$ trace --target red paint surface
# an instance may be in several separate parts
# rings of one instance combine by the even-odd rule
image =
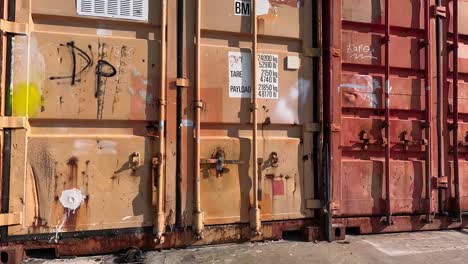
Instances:
[[[409,1],[389,0],[388,11],[384,1],[371,1],[364,3],[358,0],[332,0],[333,10],[327,10],[331,21],[323,21],[333,26],[324,35],[332,36],[329,43],[324,44],[331,52],[330,60],[324,64],[331,75],[329,82],[325,78],[325,109],[330,106],[330,126],[337,128],[331,135],[333,202],[339,206],[333,216],[367,219],[373,217],[378,220],[389,213],[422,216],[438,213],[438,191],[442,192],[443,210],[454,212],[456,207],[453,146],[462,142],[468,142],[468,109],[464,105],[468,97],[468,60],[463,51],[468,45],[468,20],[460,19],[458,38],[461,55],[455,61],[450,43],[454,41],[453,24],[453,1],[441,1],[447,12],[447,19],[443,19],[442,60],[442,125],[442,175],[449,178],[450,185],[448,189],[440,189],[430,180],[437,175],[437,163],[436,102],[437,98],[436,65],[436,35],[435,18],[431,11],[435,4],[434,0]],[[468,211],[468,186],[467,169],[468,147],[459,147],[460,189],[460,204],[463,211]],[[423,219],[417,226],[395,220],[395,226],[387,230],[425,230],[436,226]],[[458,105],[458,114],[454,113],[453,78],[454,61],[458,63]],[[383,232],[382,222],[373,221],[354,222],[363,229],[373,232]],[[448,128],[455,116],[459,116],[458,139],[453,140],[453,129]],[[468,1],[458,1],[461,15],[468,7]],[[388,93],[389,105],[386,104],[386,74],[390,83]],[[386,28],[389,30],[389,42],[385,38]],[[363,132],[367,135],[367,142],[360,136]],[[422,140],[429,142],[428,147],[421,144]],[[384,159],[387,150],[389,154],[388,160]]]
[[[276,196],[284,195],[285,193],[285,188],[284,181],[280,180],[273,180],[272,185],[273,195]]]

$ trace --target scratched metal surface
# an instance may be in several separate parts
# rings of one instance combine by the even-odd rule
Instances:
[[[13,116],[27,116],[31,126],[30,130],[16,130],[13,135],[10,212],[23,212],[23,224],[9,227],[10,235],[52,233],[51,241],[59,241],[61,232],[150,226],[154,223],[151,196],[151,158],[158,152],[155,135],[159,122],[157,101],[160,89],[160,50],[159,1],[151,1],[149,22],[119,22],[115,20],[76,16],[75,1],[38,0],[34,1],[17,1],[17,22],[29,23],[32,32],[27,36],[15,36],[13,47]]]

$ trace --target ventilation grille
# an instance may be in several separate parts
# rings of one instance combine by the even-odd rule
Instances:
[[[147,21],[148,19],[148,0],[77,0],[77,10],[79,15],[86,16],[108,17],[115,18],[120,18],[125,19]]]

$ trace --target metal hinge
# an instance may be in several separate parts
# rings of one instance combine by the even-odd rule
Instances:
[[[434,11],[434,16],[437,17],[446,18],[447,12],[446,7],[444,6],[435,6]]]
[[[7,20],[1,19],[0,22],[0,30],[3,32],[18,34],[23,35],[27,35],[28,31],[28,24],[23,23],[13,22]]]
[[[204,105],[203,101],[196,101],[194,102],[195,108],[197,108],[201,109],[205,106]]]
[[[185,78],[178,78],[176,81],[176,86],[179,87],[186,87],[190,86],[190,84],[189,79]]]
[[[19,129],[24,129],[29,130],[30,126],[28,121],[26,117],[17,117],[4,116],[0,117],[0,128]]]
[[[322,208],[322,204],[321,200],[308,199],[307,201],[306,199],[306,208],[309,209],[320,209]]]
[[[306,123],[304,127],[304,130],[307,132],[320,132],[321,130],[321,123]]]
[[[22,220],[22,212],[13,212],[15,213],[1,214],[0,215],[0,226],[8,226],[17,225],[21,224]]]
[[[303,52],[303,56],[308,57],[321,57],[322,55],[322,50],[319,48],[304,48]]]

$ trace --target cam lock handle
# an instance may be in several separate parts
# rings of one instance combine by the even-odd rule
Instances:
[[[410,140],[408,137],[408,133],[407,131],[403,131],[400,135],[400,141],[396,142],[396,144],[401,145],[406,152],[408,150],[410,146],[427,146],[428,144],[426,139],[418,140]]]
[[[369,136],[368,132],[364,130],[362,130],[359,134],[359,140],[361,140],[357,143],[360,143],[363,150],[368,150],[368,146],[371,145],[381,146],[381,147],[385,146],[387,142],[386,139],[371,139]]]
[[[224,172],[225,166],[227,164],[244,164],[244,161],[238,160],[228,160],[224,157],[226,157],[224,150],[220,148],[218,148],[213,155],[211,159],[201,158],[200,161],[201,164],[206,164],[215,165],[217,174],[217,177],[221,177]]]

